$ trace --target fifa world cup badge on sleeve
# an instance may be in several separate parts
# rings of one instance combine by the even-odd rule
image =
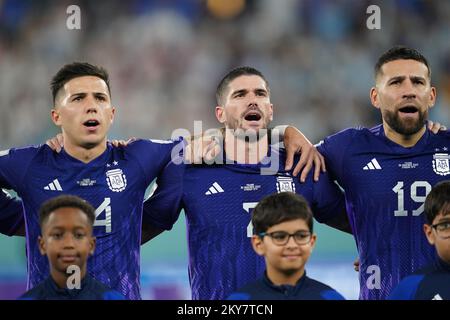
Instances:
[[[432,163],[433,165],[433,169],[436,174],[444,176],[450,174],[449,162],[449,158],[450,158],[449,154],[443,153],[437,153],[433,155],[433,159]]]
[[[116,192],[120,192],[124,190],[125,190],[127,183],[126,177],[123,173],[121,169],[114,169],[106,172],[107,180],[108,185],[111,191]]]

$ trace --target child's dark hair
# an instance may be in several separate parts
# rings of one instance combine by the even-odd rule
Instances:
[[[53,98],[53,102],[55,102],[57,94],[62,87],[69,81],[75,78],[86,76],[94,76],[104,80],[108,88],[109,95],[111,96],[111,93],[108,72],[104,68],[97,66],[91,64],[86,62],[72,62],[74,63],[64,65],[54,76],[51,81],[51,89]]]
[[[300,195],[290,192],[281,192],[283,193],[273,194],[263,198],[256,206],[252,213],[252,222],[254,229],[254,234],[265,232],[271,227],[277,224],[288,221],[299,219],[304,220],[308,226],[310,232],[313,233],[313,216],[306,200]]]
[[[60,208],[76,208],[80,210],[85,213],[91,226],[93,226],[95,219],[95,208],[86,201],[76,196],[70,195],[62,195],[57,197],[50,199],[43,203],[40,209],[39,214],[39,220],[41,229],[51,213]]]
[[[428,225],[431,225],[436,216],[441,213],[444,215],[450,214],[450,181],[441,181],[433,187],[431,191],[427,196],[425,202],[424,209]]]

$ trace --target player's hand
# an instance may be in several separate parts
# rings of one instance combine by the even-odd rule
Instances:
[[[293,175],[297,176],[301,170],[300,181],[304,182],[313,164],[315,165],[314,174],[314,181],[318,181],[321,169],[324,173],[326,170],[324,157],[318,152],[316,148],[299,130],[292,126],[288,126],[285,131],[284,136],[284,143],[287,155],[285,167],[286,170],[290,170],[293,166],[295,154],[300,154],[300,159],[293,171]]]
[[[63,142],[64,142],[63,135],[60,133],[59,132],[56,136],[51,138],[46,141],[46,143],[52,150],[57,152],[58,153],[61,151],[64,145]]]
[[[204,162],[208,163],[212,162],[221,151],[221,148],[218,137],[211,135],[206,135],[202,134],[201,136],[197,136],[191,137],[187,139],[188,143],[185,149],[184,158],[186,163],[200,164]]]
[[[356,272],[359,272],[360,262],[358,257],[353,263],[354,269]]]
[[[430,130],[435,134],[436,134],[440,131],[445,131],[447,130],[446,126],[442,125],[438,122],[434,122],[430,120],[427,121],[427,126],[429,130]]]
[[[114,139],[108,142],[110,143],[115,147],[124,147],[131,143],[132,142],[136,140],[136,139],[137,138],[133,137],[125,141],[126,140],[120,140]]]

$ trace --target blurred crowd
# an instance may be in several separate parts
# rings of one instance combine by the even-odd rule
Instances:
[[[379,1],[353,0],[114,0],[100,1],[0,0],[0,150],[11,146],[40,143],[57,132],[49,117],[52,102],[49,87],[50,78],[62,65],[74,61],[86,61],[106,67],[111,72],[112,100],[117,109],[111,137],[130,137],[169,138],[174,128],[185,128],[192,132],[194,120],[203,120],[203,130],[218,126],[214,116],[216,86],[226,72],[239,65],[250,65],[262,71],[270,83],[275,114],[275,124],[294,124],[315,142],[345,127],[360,125],[371,126],[379,122],[378,112],[370,104],[368,93],[373,81],[373,66],[378,56],[394,44],[402,44],[418,48],[431,62],[434,84],[438,89],[438,102],[431,118],[450,125],[450,1],[412,0]],[[81,30],[70,30],[66,27],[67,7],[75,3],[81,8]],[[366,27],[367,7],[375,3],[381,8],[381,30],[370,30]]]

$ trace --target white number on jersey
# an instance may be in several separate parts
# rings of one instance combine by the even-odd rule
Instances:
[[[411,184],[410,191],[411,200],[418,203],[422,203],[420,207],[412,211],[412,216],[419,216],[424,210],[424,204],[426,197],[433,187],[426,181],[416,181]],[[404,188],[404,182],[399,180],[392,190],[397,194],[398,209],[394,211],[394,216],[408,216],[408,211],[404,209],[404,203],[405,203],[403,186]],[[426,188],[423,196],[418,195],[418,188]]]
[[[243,209],[248,213],[250,213],[250,209],[251,209],[255,208],[258,203],[259,202],[244,202],[243,205]],[[251,238],[253,234],[253,226],[250,218],[250,221],[247,227],[247,237],[249,237]]]
[[[96,220],[95,218],[94,226],[104,226],[106,230],[105,229],[106,234],[111,232],[111,208],[110,203],[111,205],[111,200],[108,196],[108,198],[105,198],[101,205],[96,209],[95,214]],[[105,219],[101,220],[98,219],[99,215],[104,211],[105,213]]]

